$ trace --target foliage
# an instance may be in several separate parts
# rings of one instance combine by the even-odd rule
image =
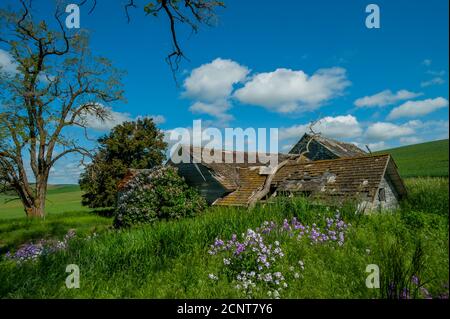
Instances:
[[[286,257],[281,246],[289,244],[295,245],[295,241],[305,240],[312,244],[338,243],[341,247],[344,243],[345,233],[348,226],[341,218],[338,212],[334,218],[326,218],[326,225],[323,233],[316,224],[305,226],[294,217],[290,224],[286,218],[280,227],[273,221],[266,221],[255,230],[249,229],[242,236],[242,241],[238,241],[238,236],[234,233],[227,242],[217,237],[208,253],[214,256],[219,255],[223,260],[223,266],[218,273],[224,273],[229,281],[236,283],[235,288],[243,292],[245,297],[252,297],[255,290],[263,294],[267,291],[267,296],[278,298],[284,289],[288,287],[288,282],[300,278],[299,271],[304,269],[304,262],[299,259],[298,264],[289,266],[289,272],[280,267],[280,259]],[[218,280],[218,276],[214,274],[209,274],[209,279]]]
[[[67,35],[61,19],[61,8],[57,5],[52,20],[36,20],[31,2],[20,0],[20,10],[0,9],[0,41],[12,63],[10,68],[0,69],[0,93],[1,101],[0,124],[0,184],[13,187],[23,206],[26,215],[32,217],[44,217],[48,182],[50,171],[57,161],[69,154],[77,154],[83,157],[90,155],[90,151],[84,147],[67,132],[71,129],[87,129],[87,117],[105,119],[109,113],[109,104],[122,99],[121,72],[115,69],[108,59],[91,55],[88,38],[86,32],[78,32],[72,36]]]
[[[107,207],[114,207],[117,203],[117,185],[124,177],[129,169],[147,169],[161,164],[165,157],[164,152],[166,144],[163,140],[163,134],[156,126],[151,118],[145,118],[130,122],[126,122],[115,127],[112,130],[108,135],[99,138],[99,150],[95,156],[92,163],[88,165],[82,174],[79,181],[81,188],[84,192],[82,196],[82,204],[92,208]]]
[[[67,250],[43,256],[34,262],[17,264],[7,260],[0,261],[0,297],[9,298],[241,298],[244,290],[236,290],[236,275],[229,277],[220,271],[224,268],[223,255],[211,256],[208,252],[216,238],[222,238],[225,243],[237,233],[240,244],[246,240],[238,234],[246,234],[248,229],[261,232],[264,221],[275,222],[279,231],[286,218],[293,230],[292,221],[294,217],[304,226],[316,224],[323,234],[329,217],[335,219],[335,211],[325,207],[313,206],[305,198],[293,198],[248,210],[230,207],[211,207],[204,214],[191,218],[158,222],[128,229],[102,231],[94,240],[75,240]],[[296,236],[290,237],[288,232],[277,231],[274,238],[267,237],[267,246],[278,240],[284,256],[276,261],[276,269],[270,273],[281,272],[288,286],[282,290],[281,298],[382,298],[382,289],[368,289],[364,283],[368,274],[365,270],[368,264],[378,264],[382,273],[385,267],[392,268],[395,263],[386,260],[386,255],[402,254],[398,258],[403,266],[398,269],[409,269],[415,259],[425,261],[418,277],[412,277],[409,297],[414,298],[448,298],[449,265],[448,216],[445,212],[428,213],[426,207],[411,206],[412,211],[384,212],[367,215],[361,215],[341,210],[341,218],[353,226],[347,228],[343,245],[331,241],[313,244],[308,235],[297,241]],[[96,217],[99,225],[111,221],[94,215],[70,213],[48,217],[51,222],[46,231],[51,232],[61,228],[58,239],[65,235],[68,227],[77,229],[77,237],[87,236]],[[79,289],[65,289],[64,282],[67,275],[64,271],[66,264],[78,264],[82,275]],[[253,298],[268,298],[267,290],[253,290]],[[5,228],[0,228],[0,237],[13,238],[15,233]],[[29,235],[37,228],[41,231],[41,223],[33,223],[26,229]],[[423,258],[414,258],[419,240]],[[22,229],[27,219],[22,219],[21,223],[14,226],[16,232]],[[252,271],[247,271],[241,279],[246,282]],[[5,222],[0,227],[8,227],[12,221]],[[218,279],[209,279],[208,274],[214,274]],[[398,284],[400,293],[406,284]],[[428,187],[435,187],[433,183],[427,182]],[[299,261],[304,262],[302,271]],[[65,224],[66,220],[71,220],[70,225]],[[421,220],[420,224],[411,221]],[[418,294],[413,292],[418,287]]]
[[[194,216],[201,212],[206,206],[205,200],[199,195],[197,191],[187,185],[183,178],[178,175],[176,168],[169,166],[157,166],[150,170],[139,171],[124,187],[120,192],[118,202],[114,223],[116,227],[128,226],[145,223],[151,223],[157,220],[177,219]]]
[[[33,219],[21,218],[0,220],[0,255],[8,251],[15,252],[21,245],[28,244],[37,243],[43,240],[48,241],[60,240],[70,230],[75,229],[77,233],[80,237],[88,236],[94,233],[100,233],[111,227],[112,220],[109,218],[101,217],[96,214],[80,211],[73,211],[64,213],[50,214],[44,219]]]

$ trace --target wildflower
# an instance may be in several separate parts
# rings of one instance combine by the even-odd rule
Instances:
[[[301,259],[298,263],[299,263],[301,269],[303,270],[304,268],[304,263]]]
[[[230,259],[224,258],[223,261],[224,265],[230,265],[231,262]]]
[[[218,280],[218,278],[215,274],[211,273],[207,276],[212,280]]]

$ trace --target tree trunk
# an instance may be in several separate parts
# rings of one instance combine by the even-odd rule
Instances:
[[[45,209],[47,190],[47,178],[40,179],[36,184],[35,196],[30,204],[24,204],[24,208],[27,215],[27,217],[36,217],[41,218],[45,217]]]

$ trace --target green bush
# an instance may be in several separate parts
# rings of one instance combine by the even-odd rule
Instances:
[[[124,227],[140,224],[151,223],[157,220],[178,219],[185,217],[191,217],[201,212],[206,206],[205,200],[199,195],[197,191],[187,185],[184,180],[178,174],[176,169],[172,167],[166,167],[159,166],[148,170],[140,170],[124,187],[120,192],[118,198],[118,206],[116,210],[114,223],[115,227]]]

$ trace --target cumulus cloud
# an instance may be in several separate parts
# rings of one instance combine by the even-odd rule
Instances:
[[[405,117],[415,117],[425,115],[433,112],[439,109],[443,108],[448,107],[448,100],[442,97],[439,97],[434,99],[429,99],[417,101],[409,101],[395,108],[389,113],[388,118],[389,120]]]
[[[423,139],[419,137],[415,136],[412,136],[408,137],[403,137],[399,139],[399,142],[403,145],[417,144],[423,141]]]
[[[332,138],[348,138],[357,137],[361,135],[363,131],[359,122],[354,116],[350,115],[345,116],[329,117],[325,117],[318,121],[316,125],[314,125],[314,131],[319,132],[323,135]],[[300,125],[296,125],[289,127],[281,128],[279,132],[279,136],[280,140],[289,139],[294,138],[299,139],[304,133],[309,132],[309,124],[302,124]]]
[[[12,75],[17,73],[17,67],[18,67],[17,63],[13,58],[7,51],[0,49],[0,72],[3,72],[7,74]]]
[[[155,124],[161,124],[165,122],[165,117],[161,115],[151,115],[132,117],[131,114],[124,112],[125,113],[113,111],[110,107],[106,107],[110,115],[104,120],[101,119],[92,114],[87,114],[82,117],[82,122],[89,128],[100,131],[106,131],[110,130],[114,127],[128,121],[133,121],[144,118],[152,118]]]
[[[445,80],[441,77],[437,76],[439,77],[434,77],[433,79],[426,81],[421,82],[421,87],[427,87],[435,85],[440,85],[445,83]]]
[[[227,123],[233,119],[233,116],[226,112],[232,107],[229,102],[225,100],[220,100],[212,103],[196,102],[190,106],[189,110],[193,113],[198,114],[209,114],[217,119],[217,124],[221,126],[226,126]]]
[[[421,93],[417,93],[404,90],[400,90],[394,93],[390,90],[386,90],[370,96],[366,96],[358,99],[353,103],[358,107],[381,107],[394,104],[399,101],[404,100],[411,99],[422,95]]]
[[[385,141],[379,141],[381,142],[369,143],[367,145],[371,151],[377,151],[382,150],[388,148],[387,143],[386,145]],[[359,147],[362,149],[366,149],[365,145]]]
[[[190,110],[195,113],[202,113],[210,115],[219,119],[222,121],[231,119],[232,117],[226,113],[230,107],[228,100],[233,90],[232,86],[245,80],[250,71],[248,68],[228,59],[217,58],[211,62],[203,65],[193,70],[184,82],[184,91],[183,96],[197,101],[191,106]]]
[[[271,111],[282,113],[298,112],[304,110],[312,110],[316,109],[329,100],[343,94],[344,89],[350,85],[346,75],[346,70],[342,68],[336,67],[335,68],[321,69],[310,76],[301,70],[297,71],[289,69],[279,68],[272,72],[259,73],[255,75],[241,88],[236,91],[234,95],[240,102],[253,105],[261,106]]]
[[[244,80],[250,71],[248,68],[228,59],[217,58],[210,63],[204,64],[193,70],[189,76],[185,79],[184,84],[185,91],[184,96],[206,102],[213,102],[222,99],[228,98],[232,91],[233,85]]]
[[[408,136],[415,134],[415,127],[419,124],[415,121],[411,121],[402,125],[398,125],[393,123],[385,122],[378,122],[370,125],[367,129],[365,135],[368,140],[373,141],[384,141],[392,139],[401,137]]]

